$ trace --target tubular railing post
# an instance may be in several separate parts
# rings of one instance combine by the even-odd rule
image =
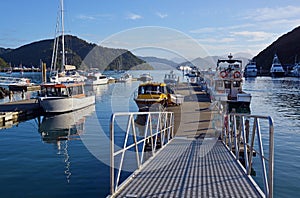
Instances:
[[[114,182],[114,116],[115,118],[114,113],[111,117],[110,122],[110,191],[111,195],[113,195],[115,191]]]
[[[242,124],[241,130],[243,141],[244,151],[244,153],[245,167],[247,171],[249,167],[248,163],[248,159],[247,144],[245,130],[245,120],[243,115],[241,118],[242,123],[241,121],[241,125]]]
[[[228,121],[228,131],[229,129],[228,133],[229,143],[228,144],[231,152],[232,150],[232,130],[233,132],[231,125],[231,115],[228,115],[228,119],[227,117]]]
[[[273,121],[271,117],[269,117],[269,123],[270,127],[269,132],[270,136],[269,134],[269,197],[272,198],[273,198],[273,178],[274,170],[273,172],[274,164],[274,128]]]
[[[238,141],[237,128],[236,117],[235,115],[233,116],[234,128],[233,132],[234,138],[235,150],[235,154],[237,161],[239,158],[239,148],[238,143],[239,145]]]
[[[259,149],[261,156],[261,165],[263,173],[263,178],[265,193],[266,197],[269,197],[269,189],[267,176],[265,164],[264,153],[262,143],[262,141],[260,129],[259,119],[257,119],[257,131],[258,143]]]
[[[250,175],[252,166],[253,150],[255,137],[256,129],[257,122],[257,118],[254,118],[253,125],[252,135],[250,145],[250,149],[249,164],[249,169],[247,170],[247,174]]]
[[[135,127],[135,123],[133,117],[133,115],[130,116],[132,126],[133,138],[135,146],[136,157],[138,168],[140,168],[140,163],[139,154],[137,141],[137,137]]]
[[[148,135],[147,137],[149,125],[149,114],[147,117],[147,120],[144,133],[144,141],[142,150],[141,159],[141,163],[143,163],[144,154],[144,150],[147,142],[148,137],[147,139]]]

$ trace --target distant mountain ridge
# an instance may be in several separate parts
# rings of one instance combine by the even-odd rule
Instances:
[[[215,69],[217,62],[218,59],[222,59],[227,58],[228,54],[223,56],[208,56],[203,58],[199,57],[194,59],[190,61],[186,61],[181,63],[176,63],[173,61],[167,59],[154,57],[143,57],[139,56],[139,58],[145,61],[151,65],[156,69],[168,69],[177,68],[180,66],[184,66],[197,67],[200,69],[208,69],[210,68]],[[238,54],[234,54],[233,57],[234,58],[242,60],[244,66],[247,64],[249,59],[251,59],[251,55],[247,54],[239,53]],[[245,56],[243,57],[240,56]]]
[[[145,57],[139,56],[137,57],[143,60],[149,64],[153,67],[155,68],[153,69],[162,69],[164,70],[175,68],[179,65],[178,64],[170,60],[162,58],[152,57]]]
[[[144,65],[146,68],[151,66],[148,65],[142,60],[138,58],[129,51],[124,49],[115,49],[99,46],[95,44],[89,43],[83,40],[71,35],[65,35],[66,51],[66,58],[67,64],[71,64],[76,66],[80,69],[87,69],[93,67],[98,68],[102,70],[114,70],[112,69],[128,70],[137,66]],[[35,42],[25,45],[15,49],[8,49],[0,48],[0,57],[13,66],[25,65],[28,66],[39,66],[41,60],[46,63],[47,67],[49,68],[51,63],[54,39],[48,39]]]

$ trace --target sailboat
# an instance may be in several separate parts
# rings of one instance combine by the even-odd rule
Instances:
[[[70,71],[65,63],[64,46],[64,35],[62,34],[63,53],[62,64],[65,70],[61,72],[61,77],[56,70],[56,76],[51,81],[50,77],[50,83],[45,83],[41,85],[41,92],[39,95],[39,104],[43,109],[45,113],[64,113],[73,111],[81,109],[91,105],[95,104],[95,96],[91,95],[87,96],[84,90],[84,80],[80,80],[80,79],[76,74],[72,76],[66,74]],[[63,20],[63,0],[61,0],[61,4],[62,22]],[[62,23],[62,30],[63,28],[63,21]]]
[[[56,28],[56,30],[58,30],[59,25],[61,26],[61,31],[57,31],[55,32],[61,32],[61,36],[55,36],[53,48],[50,77],[50,82],[57,83],[65,83],[78,82],[82,82],[87,79],[85,78],[87,77],[82,76],[77,72],[76,67],[77,66],[71,65],[67,65],[66,62],[65,40],[64,29],[64,5],[63,0],[60,0],[60,9],[61,7],[60,14],[60,21],[61,23],[59,24],[59,19]],[[61,66],[60,71],[56,69],[58,52],[59,46],[59,40],[61,40],[61,51],[62,56],[61,61]]]

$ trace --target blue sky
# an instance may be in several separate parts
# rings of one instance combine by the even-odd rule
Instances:
[[[65,30],[67,34],[75,35],[90,42],[110,47],[124,48],[135,51],[137,55],[151,55],[146,52],[157,51],[152,55],[172,57],[175,53],[191,58],[202,57],[206,55],[221,55],[240,52],[248,53],[254,56],[273,42],[280,36],[292,30],[300,25],[300,0],[294,0],[254,0],[250,1],[226,0],[212,0],[208,1],[198,0],[180,1],[170,0],[70,0],[65,0]],[[56,20],[59,7],[59,0],[11,0],[1,1],[1,12],[0,47],[9,48],[15,48],[38,40],[54,38]],[[199,45],[204,54],[195,49],[195,45]],[[167,55],[161,51],[173,51]],[[163,50],[152,50],[160,48]],[[145,48],[149,50],[140,50]]]

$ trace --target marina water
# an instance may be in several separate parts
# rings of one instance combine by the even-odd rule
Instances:
[[[0,130],[0,197],[106,197],[109,193],[109,122],[111,114],[115,112],[138,111],[137,107],[133,100],[134,92],[138,86],[138,80],[130,83],[119,83],[99,86],[93,90],[96,95],[96,105],[76,113],[64,114],[60,117],[47,119],[42,117],[29,120],[7,129]],[[252,94],[252,101],[251,106],[252,114],[261,115],[270,115],[274,119],[275,127],[275,132],[274,197],[298,197],[300,185],[298,181],[300,177],[300,159],[298,155],[300,151],[300,78],[280,78],[258,77],[244,80],[244,90]],[[150,71],[155,81],[163,81],[163,75],[169,71]],[[261,176],[258,174],[260,170],[254,170],[258,173],[253,178],[259,182]],[[132,71],[133,76],[137,77],[143,71]],[[39,81],[39,77],[36,73],[36,80]]]

